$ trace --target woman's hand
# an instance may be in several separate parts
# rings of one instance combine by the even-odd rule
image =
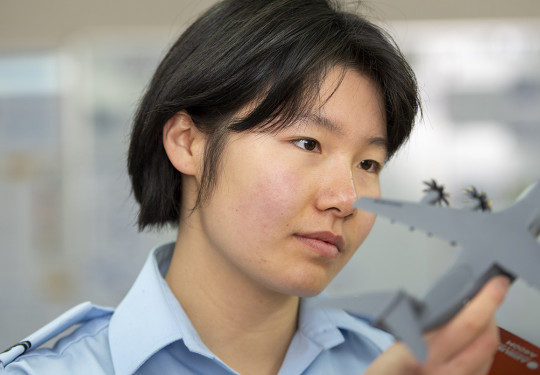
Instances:
[[[406,346],[402,343],[396,343],[374,361],[365,374],[370,375],[407,375],[411,374],[434,375],[474,375],[487,374],[490,368],[499,343],[498,329],[494,316],[497,309],[503,301],[510,284],[506,277],[498,276],[489,281],[475,297],[450,321],[443,326],[425,335],[428,352],[426,363],[419,363]]]

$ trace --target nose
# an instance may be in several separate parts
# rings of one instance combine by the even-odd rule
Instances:
[[[316,205],[319,210],[331,212],[340,217],[345,217],[353,214],[355,211],[353,204],[357,198],[357,193],[352,171],[350,168],[332,168],[319,182],[319,187],[316,200]]]

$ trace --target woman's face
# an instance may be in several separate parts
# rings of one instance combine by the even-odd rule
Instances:
[[[352,203],[360,196],[378,197],[380,193],[379,173],[386,156],[386,129],[382,101],[377,88],[371,81],[355,71],[348,70],[341,83],[329,100],[324,101],[334,91],[343,71],[335,69],[328,74],[321,91],[321,105],[316,105],[309,115],[275,134],[248,132],[232,134],[224,152],[217,185],[210,197],[197,211],[202,235],[200,244],[205,246],[237,276],[268,290],[298,296],[312,296],[322,291],[348,261],[371,230],[375,217],[371,213],[355,210]]]

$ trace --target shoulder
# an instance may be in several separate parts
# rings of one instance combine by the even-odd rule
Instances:
[[[112,362],[108,342],[108,327],[113,310],[96,306],[87,302],[74,307],[12,347],[0,354],[0,374],[66,374],[79,373],[83,367],[86,373],[99,374],[112,373]],[[39,348],[46,342],[55,342],[52,348]],[[65,331],[78,326],[72,333],[59,339]]]

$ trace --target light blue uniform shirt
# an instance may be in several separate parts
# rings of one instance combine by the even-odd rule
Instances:
[[[195,374],[214,375],[237,374],[210,351],[202,341],[179,303],[163,278],[169,266],[175,244],[166,244],[153,250],[133,286],[116,310],[98,307],[87,302],[75,307],[10,349],[0,355],[0,374],[37,374],[41,375],[86,374],[92,375],[105,374]],[[394,341],[391,336],[340,310],[308,307],[301,303],[299,317],[299,327],[291,343],[279,374],[284,375],[345,374],[361,374],[374,359]],[[52,349],[37,347],[76,323],[81,325],[77,330],[58,341]]]

